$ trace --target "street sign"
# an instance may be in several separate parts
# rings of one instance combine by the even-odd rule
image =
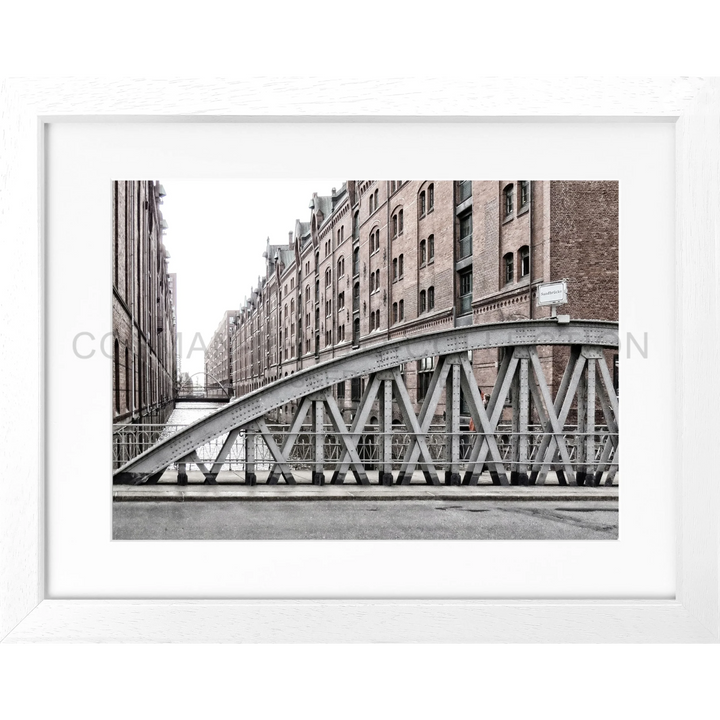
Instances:
[[[565,304],[568,302],[567,297],[567,285],[565,280],[556,282],[542,284],[538,286],[537,297],[537,306],[558,305]]]

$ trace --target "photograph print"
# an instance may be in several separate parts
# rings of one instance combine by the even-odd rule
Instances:
[[[117,180],[112,183],[113,300],[112,421],[113,539],[118,540],[388,540],[617,540],[619,483],[618,182],[545,180],[164,180]]]

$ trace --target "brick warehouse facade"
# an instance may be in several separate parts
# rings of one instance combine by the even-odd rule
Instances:
[[[224,397],[233,393],[233,364],[231,360],[231,349],[233,341],[237,311],[231,310],[225,312],[221,321],[210,341],[204,354],[204,369],[207,395],[213,396]]]
[[[234,392],[239,396],[310,365],[366,347],[417,334],[466,325],[548,317],[551,309],[536,306],[536,288],[543,283],[567,278],[569,302],[561,311],[576,319],[618,320],[618,183],[611,181],[348,181],[328,196],[313,195],[309,221],[297,221],[286,245],[265,244],[265,273],[237,313],[235,336],[231,346]],[[500,358],[496,350],[473,352],[473,365],[480,389],[489,392],[494,384]],[[433,367],[433,358],[404,367],[406,385],[417,404],[422,401]],[[557,387],[564,362],[563,350],[542,347],[541,358],[552,387]],[[348,420],[363,388],[363,381],[353,381],[337,386],[338,401]]]
[[[151,181],[115,181],[113,185],[113,326],[114,345],[113,366],[113,423],[148,422],[164,422],[172,409],[176,393],[177,357],[177,339],[175,310],[176,276],[167,272],[168,254],[162,239],[164,224],[160,207],[164,191],[159,183]]]

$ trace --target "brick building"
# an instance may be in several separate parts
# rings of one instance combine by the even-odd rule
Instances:
[[[481,324],[549,316],[550,308],[535,306],[537,285],[566,278],[570,302],[561,310],[575,319],[618,320],[618,184],[611,181],[509,181],[348,181],[328,196],[313,195],[308,222],[297,221],[286,245],[265,244],[265,273],[237,313],[237,338],[233,352],[234,393],[239,396],[310,365],[365,347],[417,334],[471,324]],[[497,350],[474,351],[473,365],[480,388],[487,391],[493,388],[500,358]],[[415,402],[421,403],[433,369],[434,358],[405,366],[405,381]],[[362,379],[339,384],[335,393],[348,418],[363,389]],[[564,358],[560,349],[541,348],[551,385],[557,386]]]
[[[165,225],[160,208],[164,191],[159,183],[151,181],[118,181],[113,184],[113,327],[114,344],[113,365],[113,423],[148,422],[164,422],[172,409],[176,393],[177,343],[175,308],[176,277],[167,272],[169,257],[162,238]]]
[[[224,313],[223,318],[211,339],[205,352],[204,360],[206,391],[209,396],[218,396],[225,397],[233,394],[233,365],[231,361],[231,349],[233,345],[237,311],[229,310]]]

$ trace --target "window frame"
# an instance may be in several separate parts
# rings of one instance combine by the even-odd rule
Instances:
[[[515,214],[514,191],[514,183],[510,183],[503,188],[503,207],[504,215],[503,217],[504,221],[512,219]]]
[[[503,257],[503,271],[504,285],[512,284],[515,280],[514,267],[514,253],[508,251]]]

